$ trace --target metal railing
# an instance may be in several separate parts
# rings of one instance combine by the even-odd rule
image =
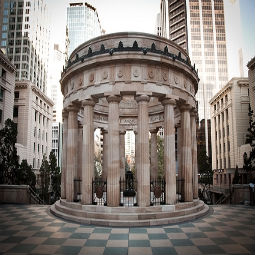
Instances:
[[[156,205],[164,205],[166,202],[165,197],[166,199],[165,188],[166,183],[164,178],[158,178],[153,180],[151,178],[150,183],[150,204],[151,206]]]
[[[106,206],[107,204],[107,180],[104,180],[100,178],[94,178],[96,179],[92,179],[92,203],[93,205],[97,205]]]

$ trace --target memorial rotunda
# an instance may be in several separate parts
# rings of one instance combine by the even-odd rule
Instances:
[[[171,41],[151,34],[123,32],[101,36],[84,43],[74,50],[70,57],[61,77],[61,87],[64,98],[63,123],[63,141],[61,193],[61,199],[51,207],[51,211],[56,215],[79,222],[114,226],[135,225],[133,226],[165,224],[196,218],[208,212],[208,207],[198,199],[197,154],[196,129],[197,107],[195,97],[198,87],[199,78],[195,65],[192,65],[186,51]],[[130,173],[125,173],[124,152],[125,144],[124,140],[125,132],[130,130],[135,132],[135,177]],[[103,168],[100,180],[96,180],[94,174],[94,131],[98,128],[102,131],[103,137]],[[157,130],[162,127],[164,131],[164,176],[157,185]],[[131,206],[124,201],[126,196],[136,197]],[[122,179],[127,185],[122,189]]]

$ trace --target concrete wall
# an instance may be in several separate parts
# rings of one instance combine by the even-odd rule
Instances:
[[[0,203],[11,203],[26,204],[30,204],[34,202],[32,198],[31,197],[29,190],[29,186],[27,185],[0,185]]]

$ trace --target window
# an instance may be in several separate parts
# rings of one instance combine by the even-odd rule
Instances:
[[[2,110],[0,108],[0,123],[2,123]]]
[[[15,99],[17,99],[19,98],[19,91],[17,91],[14,93]]]
[[[0,102],[3,101],[4,95],[4,90],[1,86],[0,88]]]
[[[37,111],[35,111],[35,123],[37,120]]]
[[[18,117],[18,106],[14,106],[13,115],[13,117]]]

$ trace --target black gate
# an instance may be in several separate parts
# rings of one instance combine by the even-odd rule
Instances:
[[[94,178],[96,179],[92,179],[92,204],[95,205],[102,205],[106,206],[107,204],[107,181],[100,178]]]
[[[74,179],[74,202],[80,202],[81,200],[81,180],[79,179]]]
[[[165,198],[165,179],[163,178],[156,178],[158,179],[151,180],[150,183],[150,205],[163,205],[166,203]]]
[[[177,179],[176,182],[176,203],[183,202],[184,200],[184,180],[182,179]]]
[[[120,206],[137,206],[136,196],[136,192],[137,188],[136,181],[134,178],[133,174],[131,171],[127,171],[127,172],[125,175],[125,179],[121,179],[120,177]]]

